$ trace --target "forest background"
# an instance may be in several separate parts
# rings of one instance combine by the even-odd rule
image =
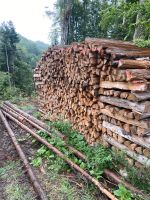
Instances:
[[[50,46],[55,45],[65,45],[75,41],[82,41],[87,37],[106,38],[123,40],[128,41],[132,41],[142,47],[150,47],[150,0],[56,0],[53,11],[45,9],[45,12],[49,18],[53,20],[53,24],[49,33]],[[35,42],[31,41],[17,33],[15,29],[15,26],[12,21],[4,22],[0,25],[0,98],[5,100],[15,96],[22,95],[29,96],[33,94],[34,89],[34,85],[32,76],[32,72],[41,56],[43,51],[47,49],[49,45],[39,41]]]

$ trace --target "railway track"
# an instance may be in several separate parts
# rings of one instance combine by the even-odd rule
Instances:
[[[44,191],[40,185],[39,182],[35,176],[21,148],[17,142],[15,135],[9,125],[8,119],[12,121],[23,129],[27,132],[31,134],[36,140],[44,145],[64,160],[72,168],[79,172],[95,185],[98,189],[110,199],[114,200],[118,199],[109,191],[105,187],[102,182],[100,182],[89,174],[89,173],[81,168],[76,164],[74,163],[61,152],[56,148],[45,140],[45,139],[41,137],[34,131],[30,128],[31,126],[38,130],[44,131],[48,136],[53,137],[49,129],[43,122],[24,112],[8,102],[5,102],[3,106],[2,108],[1,106],[0,116],[17,150],[19,155],[20,155],[21,159],[26,167],[27,170],[29,170],[28,173],[36,191],[37,192],[40,199],[45,200],[47,199],[46,195]],[[143,195],[141,191],[134,187],[130,184],[126,182],[123,182],[122,179],[109,170],[105,170],[104,174],[114,180],[115,182],[119,183],[121,182],[134,193]],[[76,156],[85,161],[86,161],[86,157],[80,152],[73,147],[70,146],[66,144],[66,146],[70,152],[71,151]],[[65,136],[61,133],[57,131],[57,135],[63,140],[65,140]]]

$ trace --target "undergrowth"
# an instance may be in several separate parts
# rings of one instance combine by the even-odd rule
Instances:
[[[74,147],[81,152],[86,156],[87,160],[88,161],[84,162],[78,158],[72,153],[71,154],[65,145],[65,143],[56,135],[56,131],[52,131],[52,134],[54,134],[54,137],[50,138],[46,133],[39,131],[38,134],[43,137],[51,144],[61,151],[66,157],[70,159],[75,163],[79,165],[83,169],[89,171],[90,174],[97,179],[100,180],[105,169],[107,168],[112,169],[118,172],[120,167],[123,166],[127,173],[126,179],[135,186],[142,190],[146,193],[150,193],[150,172],[148,175],[148,169],[141,170],[143,169],[138,170],[133,167],[131,168],[125,158],[125,153],[121,153],[104,148],[100,143],[94,146],[89,146],[85,140],[83,135],[80,134],[72,128],[70,124],[66,122],[62,122],[58,121],[59,122],[48,122],[48,125],[63,133],[67,138],[66,143]],[[38,166],[42,164],[43,160],[46,160],[49,169],[54,171],[58,173],[63,172],[70,171],[69,167],[64,161],[43,145],[41,145],[36,154],[36,157],[32,161],[33,166]],[[118,190],[115,191],[115,194],[122,195],[117,197],[122,200],[129,200],[133,198],[129,191],[124,188],[124,186],[119,186]],[[135,199],[141,199],[139,198],[134,198]]]
[[[3,191],[5,198],[5,200],[35,200],[34,194],[26,181],[22,181],[24,180],[22,176],[23,176],[22,171],[21,165],[20,161],[16,160],[18,161],[6,161],[4,165],[0,167],[0,178],[1,188],[3,188]],[[3,187],[2,186],[3,184]]]

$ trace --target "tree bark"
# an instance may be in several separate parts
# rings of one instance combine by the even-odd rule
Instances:
[[[143,30],[143,28],[141,24],[140,23],[140,18],[142,17],[142,13],[139,11],[136,18],[136,25],[133,37],[133,41],[137,40],[138,39],[144,39]],[[145,0],[139,0],[139,5],[140,5],[144,4]]]
[[[133,110],[131,111],[136,112],[141,114],[148,113],[146,114],[150,113],[150,102],[148,101],[143,102],[145,103],[132,102],[128,100],[119,98],[112,97],[106,96],[100,96],[100,98],[99,98],[101,102],[110,104],[118,107]]]
[[[131,135],[131,134],[127,132],[123,129],[118,126],[112,124],[105,121],[104,120],[102,125],[104,125],[102,126],[113,132],[131,141],[144,147],[150,149],[150,143],[148,143],[142,138],[138,137],[134,135]]]
[[[30,165],[24,153],[16,139],[15,135],[9,125],[1,110],[0,111],[0,116],[8,132],[9,136],[10,136],[15,147],[22,161],[23,162],[26,169],[33,185],[41,200],[48,200],[44,191],[40,185]]]
[[[6,44],[5,45],[5,50],[6,62],[8,75],[9,77],[8,76],[9,80],[9,86],[11,90],[11,83],[10,70],[9,61],[7,49]]]
[[[143,165],[148,166],[146,167],[150,167],[150,159],[147,158],[147,157],[137,154],[134,152],[128,149],[126,146],[119,143],[111,137],[107,136],[108,135],[104,135],[102,136],[104,140],[114,146],[123,151],[125,151],[125,153],[129,156]]]
[[[123,90],[139,91],[145,91],[150,90],[149,87],[150,87],[148,83],[143,83],[139,82],[135,83],[123,82],[117,82],[105,81],[101,81],[100,83],[100,87],[103,88],[111,89],[113,88]]]
[[[90,175],[84,170],[78,166],[78,165],[74,163],[69,159],[65,155],[52,145],[49,143],[44,139],[38,135],[33,131],[26,126],[24,125],[13,117],[5,112],[4,113],[7,117],[13,121],[23,129],[28,132],[37,140],[46,146],[55,153],[66,162],[70,165],[71,168],[73,168],[79,172],[84,176],[90,181],[96,185],[98,189],[112,200],[118,200],[117,198],[106,189],[104,187],[101,183]]]

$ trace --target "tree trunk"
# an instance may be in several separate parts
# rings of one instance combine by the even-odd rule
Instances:
[[[135,31],[133,37],[133,41],[137,40],[138,39],[144,39],[143,31],[142,27],[143,28],[141,24],[140,23],[140,18],[142,17],[142,13],[139,11],[136,18],[136,24]],[[140,5],[144,4],[145,0],[139,0],[139,5]]]
[[[7,70],[9,77],[9,84],[11,90],[11,84],[10,73],[10,69],[9,62],[7,48],[5,43],[5,52],[6,58]]]
[[[1,118],[3,123],[4,123],[6,129],[7,129],[9,136],[10,136],[13,143],[19,155],[19,156],[23,163],[26,169],[31,181],[32,181],[33,185],[41,200],[48,200],[48,198],[47,198],[45,193],[40,184],[31,167],[26,157],[17,140],[14,133],[10,127],[8,122],[3,114],[1,110],[0,111],[0,118]]]

